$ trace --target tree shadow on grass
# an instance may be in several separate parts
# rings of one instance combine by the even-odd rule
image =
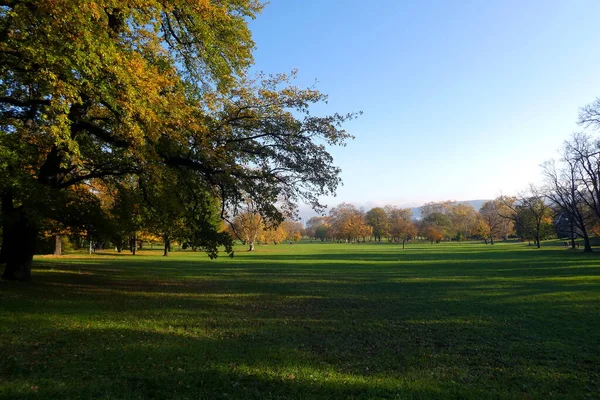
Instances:
[[[168,263],[149,258],[88,264],[45,262],[37,265],[39,272],[33,284],[0,283],[0,354],[8,355],[0,360],[0,398],[455,398],[501,398],[584,397],[598,393],[600,308],[598,270],[594,260],[573,256],[556,259],[553,252],[524,256],[508,252],[501,262],[490,263],[484,258],[462,263],[438,258],[430,264],[426,258],[381,266],[372,261],[391,261],[390,255],[360,254],[365,260],[344,259],[341,253],[312,266],[312,254],[292,264],[276,255],[258,254],[218,262],[172,258]]]
[[[190,327],[174,327],[170,333],[124,328],[69,328],[56,331],[53,336],[32,337],[33,341],[12,346],[7,362],[0,362],[2,376],[5,382],[0,398],[24,399],[29,398],[231,398],[248,399],[281,398],[422,398],[426,399],[465,398],[539,396],[550,393],[561,395],[592,389],[591,382],[575,378],[573,373],[593,375],[593,365],[586,369],[575,363],[565,364],[560,360],[545,359],[533,354],[531,359],[511,357],[509,345],[499,348],[497,344],[461,343],[462,338],[452,337],[448,340],[434,334],[436,324],[424,322],[395,326],[396,332],[393,336],[381,329],[350,326],[331,332],[332,325],[313,322],[311,326],[284,325],[275,332],[270,332],[277,324],[266,322],[266,329],[224,337],[212,337]],[[461,330],[461,322],[446,326],[445,331]]]

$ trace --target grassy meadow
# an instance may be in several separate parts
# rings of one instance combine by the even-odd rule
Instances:
[[[538,399],[600,399],[600,254],[586,254],[554,245],[537,250],[524,244],[409,244],[405,250],[394,244],[303,243],[259,246],[253,254],[237,248],[235,257],[210,260],[202,253],[175,252],[165,259],[159,251],[145,250],[136,255],[101,252],[91,256],[75,253],[61,257],[36,257],[33,283],[0,282],[0,399]]]

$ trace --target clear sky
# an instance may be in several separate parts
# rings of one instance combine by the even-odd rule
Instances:
[[[330,150],[341,169],[344,183],[334,199],[325,199],[331,206],[343,201],[368,206],[376,204],[419,205],[427,201],[489,199],[502,193],[511,194],[540,179],[539,164],[552,157],[571,132],[580,129],[576,124],[578,109],[600,95],[600,24],[600,0],[491,1],[363,0],[271,0],[262,14],[251,25],[257,47],[255,54],[256,68],[271,74],[299,68],[299,86],[312,85],[317,79],[317,88],[330,95],[329,105],[316,108],[317,113],[363,111],[363,116],[346,126],[357,138],[344,147]]]

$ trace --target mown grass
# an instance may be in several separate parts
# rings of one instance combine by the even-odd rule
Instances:
[[[521,244],[410,244],[404,252],[399,246],[387,244],[353,244],[303,243],[293,245],[261,246],[256,253],[245,253],[241,247],[233,260],[225,257],[210,261],[201,253],[180,252],[163,259],[158,252],[142,251],[138,256],[105,254],[37,258],[32,284],[0,282],[0,399],[101,398],[137,399],[158,398],[216,399],[464,399],[600,398],[600,254],[589,255],[555,246],[536,250]]]

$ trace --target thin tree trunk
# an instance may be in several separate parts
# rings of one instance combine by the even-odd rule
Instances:
[[[405,249],[405,240],[402,241],[403,249]]]
[[[131,251],[133,255],[136,255],[137,247],[137,238],[135,233],[131,239]]]
[[[572,216],[570,216],[569,219],[570,219],[571,237],[571,248],[574,249],[576,248],[574,230],[574,224]],[[589,238],[587,238],[588,240],[589,243]],[[590,248],[591,250],[591,247]]]
[[[91,235],[88,237],[89,241],[89,248],[88,250],[89,254],[92,254],[94,251],[93,241]]]
[[[164,237],[164,252],[163,256],[168,256],[170,249],[170,240],[168,236],[166,234]]]
[[[62,254],[62,235],[58,234],[56,234],[54,235],[55,239],[55,246],[54,255],[57,256],[61,256]]]
[[[249,252],[254,251],[255,251],[255,246],[254,242],[250,242],[249,244],[249,248],[248,250]]]

